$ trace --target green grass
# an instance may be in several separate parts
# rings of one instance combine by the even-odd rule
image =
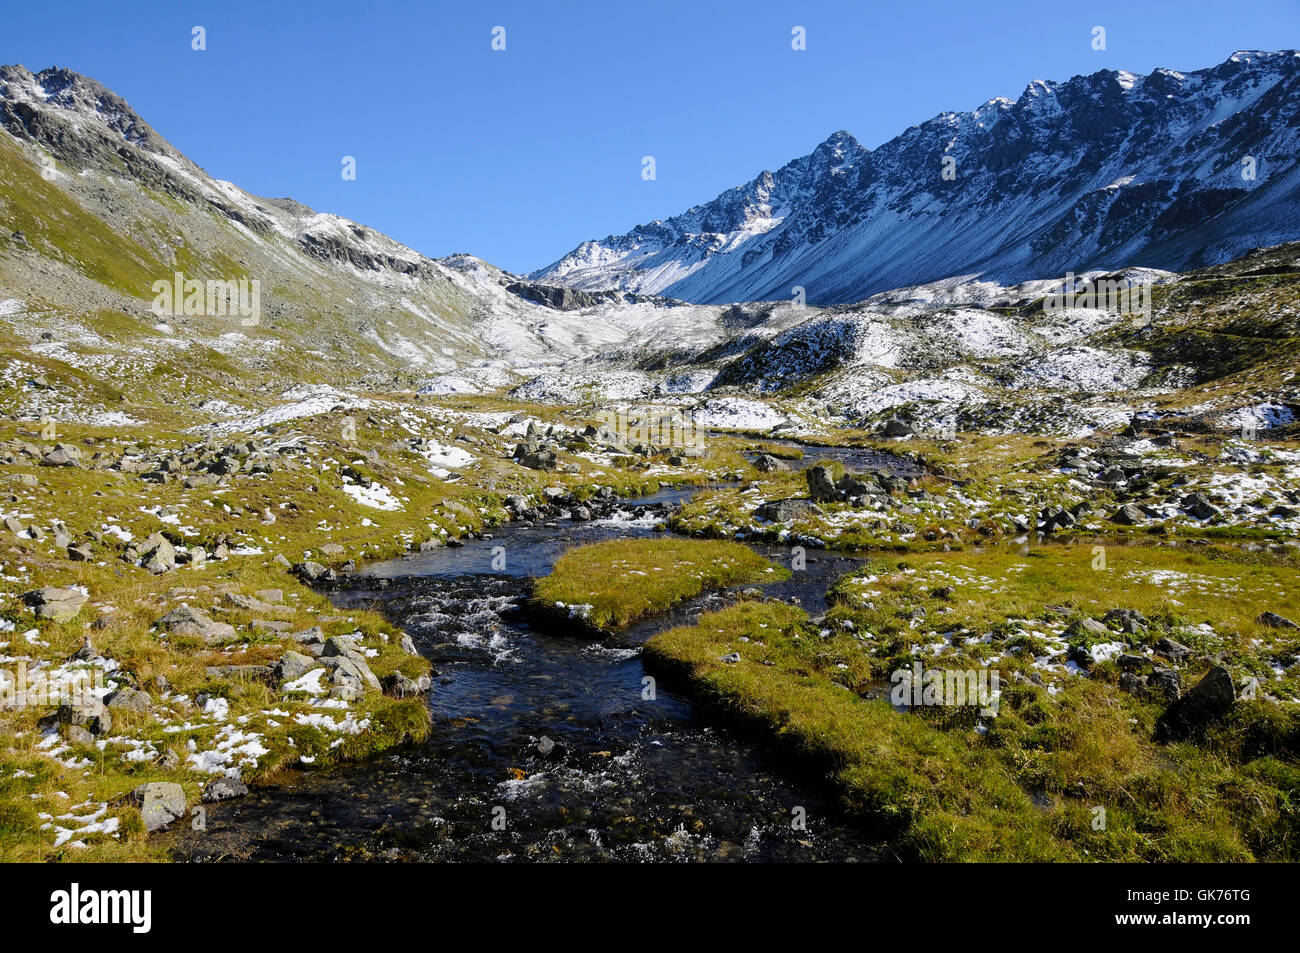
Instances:
[[[701,700],[730,719],[742,721],[815,768],[840,795],[847,813],[907,857],[932,861],[1228,861],[1297,859],[1300,824],[1293,803],[1296,777],[1295,750],[1280,756],[1243,751],[1238,739],[1225,746],[1155,745],[1149,738],[1155,712],[1102,681],[1075,678],[1054,697],[1034,684],[1003,685],[999,712],[983,736],[973,730],[973,710],[929,709],[898,712],[887,701],[888,685],[864,694],[843,685],[841,667],[852,650],[836,638],[824,639],[801,610],[775,602],[743,602],[652,638],[644,651],[648,667],[686,681]],[[1300,725],[1297,713],[1256,702],[1239,704],[1235,718],[1253,726],[1263,749],[1293,737]],[[740,652],[740,662],[721,661],[731,652]]]
[[[590,606],[582,618],[595,629],[619,628],[641,617],[662,611],[705,590],[742,583],[783,578],[789,573],[742,545],[729,542],[668,538],[649,540],[612,540],[571,549],[557,560],[551,574],[536,581],[534,597],[542,607]]]

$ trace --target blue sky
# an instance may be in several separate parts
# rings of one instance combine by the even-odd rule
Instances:
[[[1060,79],[1101,69],[1203,68],[1220,62],[1236,49],[1300,48],[1300,0],[1068,2],[817,2],[598,0],[505,3],[269,2],[130,2],[64,0],[57,6],[10,3],[0,16],[0,62],[67,67],[94,77],[124,96],[149,123],[208,172],[260,195],[292,198],[373,226],[431,256],[469,251],[510,270],[526,271],[548,264],[578,243],[677,213],[804,153],[841,127],[871,148],[943,110],[972,108],[995,96],[1017,97],[1032,78]],[[340,177],[342,156],[356,156],[356,181]],[[191,50],[191,28],[207,30],[207,51]],[[807,50],[791,50],[792,27],[806,29]],[[506,51],[491,50],[494,26],[505,26]],[[1091,30],[1106,27],[1106,51],[1093,51]],[[645,154],[656,159],[656,180],[640,176]]]

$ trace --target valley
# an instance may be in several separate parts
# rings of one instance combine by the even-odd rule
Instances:
[[[664,242],[647,260],[620,256],[645,235],[523,277],[466,254],[432,260],[368,227],[209,177],[101,84],[70,71],[0,67],[0,858],[19,861],[218,860],[1295,860],[1300,723],[1300,248],[1285,193],[1260,225],[1262,200],[1216,193],[1215,237],[1168,206],[1066,239],[1064,219],[1038,224],[987,260],[960,254],[985,232],[954,240],[945,268],[895,247],[879,288],[861,276],[873,263],[851,242],[818,261],[828,284],[751,263],[737,273],[716,248],[695,271],[668,256],[733,235],[714,208],[649,230]],[[1169,87],[1182,122],[1232,122],[1280,150],[1294,133],[1294,53],[1240,55],[1204,75],[1082,78],[983,110],[1006,124],[1056,98]],[[844,183],[920,148],[916,132],[869,156],[841,133],[796,167],[757,180],[771,229],[756,225],[749,191],[724,203],[751,242],[776,243],[800,222],[832,244],[832,221],[871,233],[870,196]],[[1000,676],[997,712],[890,704],[890,677],[914,666]],[[253,281],[247,308],[189,307],[181,277],[201,284]],[[1181,152],[1159,193],[1199,208],[1196,156]],[[47,692],[98,686],[59,705],[25,703],[18,680]],[[1106,293],[1068,297],[1066,275],[1088,288],[1130,289],[1126,308]],[[1153,219],[1170,231],[1133,238],[1119,226]],[[1051,240],[1061,249],[1028,261],[1009,252]],[[154,313],[155,283],[176,291],[168,315]],[[974,227],[955,209],[944,234]],[[798,196],[820,201],[778,216]]]

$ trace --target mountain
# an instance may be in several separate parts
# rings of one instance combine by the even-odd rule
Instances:
[[[1218,386],[1226,375],[1241,375],[1226,391],[1197,395],[1195,412],[1223,416],[1236,406],[1295,405],[1296,336],[1290,284],[1297,269],[1294,246],[1246,255],[1238,272],[1279,276],[1257,287],[1205,290],[1203,278],[1128,266],[1110,277],[1156,284],[1156,328],[1135,328],[1131,317],[1079,305],[1050,315],[1042,307],[1054,271],[1102,277],[1062,258],[1022,281],[972,280],[956,238],[937,251],[918,248],[898,270],[954,248],[959,277],[889,288],[867,298],[801,277],[810,298],[859,298],[850,305],[797,304],[759,286],[750,290],[765,303],[699,304],[622,288],[576,289],[552,274],[521,278],[466,253],[432,260],[372,228],[286,199],[264,199],[205,173],[105,86],[69,70],[0,67],[0,355],[15,386],[0,389],[0,410],[20,419],[115,419],[180,413],[190,426],[229,429],[384,394],[419,392],[422,397],[504,397],[534,405],[668,400],[715,428],[819,427],[830,421],[874,428],[883,417],[953,417],[991,431],[1086,432],[1189,385]],[[737,250],[706,253],[696,271],[672,283],[673,290],[726,275],[768,247],[786,248],[828,278],[850,270],[836,255],[863,227],[853,223],[862,176],[880,173],[886,148],[870,153],[839,133],[808,156],[677,220],[640,230],[627,246],[681,235],[724,235]],[[216,312],[155,314],[155,284],[171,285],[177,272],[200,283],[249,280],[261,285],[257,320]],[[1261,186],[1220,216],[1236,221],[1275,185],[1273,153],[1260,150]],[[1247,94],[1243,80],[1216,85],[1224,117],[1241,117]],[[1018,191],[1021,210],[1055,208],[1056,190],[1039,197]],[[1270,313],[1243,334],[1237,311]],[[994,108],[1008,131],[1019,121],[1010,105]],[[1252,109],[1279,94],[1260,81]],[[1197,303],[1237,300],[1229,316]],[[1269,233],[1262,227],[1233,238],[1232,248]],[[976,146],[958,136],[953,154],[977,155]],[[1082,167],[1080,159],[1053,172],[1068,179]],[[900,223],[892,240],[922,240]],[[1108,398],[1096,404],[1074,399],[1080,392]],[[1208,202],[1205,191],[1184,193],[1186,201]],[[1113,199],[1105,222],[1117,221],[1119,200]]]
[[[60,354],[84,367],[118,375],[113,385],[125,391],[155,379],[160,368],[184,369],[187,389],[222,394],[236,379],[271,386],[287,381],[395,388],[417,386],[431,376],[452,376],[439,387],[475,390],[519,382],[521,371],[565,364],[630,340],[715,343],[726,335],[721,309],[617,293],[596,295],[539,286],[467,254],[433,260],[372,228],[285,198],[262,198],[208,174],[168,142],[122,98],[93,79],[59,67],[34,73],[20,66],[0,66],[0,317],[4,333],[28,343],[55,340]],[[220,315],[178,314],[162,321],[153,311],[156,282],[171,284],[179,271],[187,281],[258,281],[261,314],[255,323]]]
[[[1033,80],[1017,100],[993,99],[971,112],[945,112],[870,151],[841,130],[808,154],[675,217],[639,226],[626,234],[587,242],[531,276],[537,281],[587,289],[619,289],[705,303],[790,299],[801,286],[809,303],[832,304],[856,301],[881,291],[965,274],[1005,283],[1135,265],[1175,271],[1221,263],[1254,248],[1300,238],[1300,52],[1238,52],[1217,67],[1186,73],[1161,68],[1147,76],[1109,69],[1061,83]],[[1245,157],[1254,159],[1254,179],[1243,177]]]

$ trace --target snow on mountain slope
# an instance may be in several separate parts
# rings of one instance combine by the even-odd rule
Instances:
[[[1226,261],[1252,248],[1300,238],[1300,51],[1236,53],[1219,66],[1189,73],[1160,69],[1147,76],[1108,70],[1062,82],[1031,81],[1018,100],[993,99],[971,112],[941,114],[870,151],[845,132],[836,132],[808,155],[672,218],[582,245],[531,277],[584,289],[614,288],[705,303],[791,299],[802,286],[809,302],[828,304],[856,301],[887,289],[923,284],[957,275],[1008,283],[1072,272],[1140,265],[1175,270]],[[1254,159],[1254,179],[1243,176],[1245,157]]]

